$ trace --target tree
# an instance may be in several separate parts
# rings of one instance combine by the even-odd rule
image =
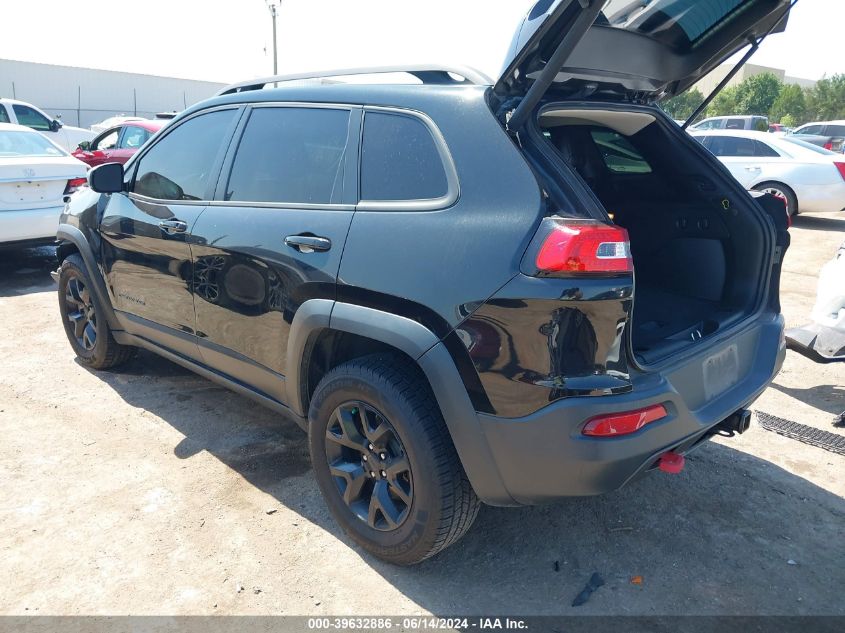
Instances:
[[[807,117],[813,120],[832,120],[845,118],[845,74],[838,74],[828,78],[824,78],[818,81],[814,88],[808,91],[807,98]]]
[[[739,86],[732,86],[724,89],[715,97],[708,107],[706,112],[707,116],[724,116],[734,114],[740,114],[738,108]]]
[[[779,122],[783,125],[787,127],[792,128],[796,127],[798,119],[790,113],[788,113],[783,115],[783,116],[779,118]]]
[[[737,86],[737,111],[733,114],[752,115],[764,115],[768,116],[783,87],[781,80],[772,73],[761,73],[747,78]]]
[[[789,84],[783,86],[777,98],[774,102],[769,113],[769,117],[775,122],[783,122],[786,116],[790,116],[794,124],[795,122],[804,120],[806,109],[806,103],[803,89],[796,84]]]
[[[675,96],[662,105],[663,108],[672,118],[680,120],[686,120],[704,100],[704,96],[698,88],[693,87],[685,92]]]

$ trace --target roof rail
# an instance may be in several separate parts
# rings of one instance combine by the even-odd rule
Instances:
[[[493,81],[488,76],[474,69],[461,66],[447,66],[424,64],[407,66],[359,68],[331,70],[272,76],[244,81],[227,86],[218,92],[216,96],[261,89],[270,84],[301,80],[374,74],[405,73],[416,77],[426,84],[463,85],[463,84],[492,85]]]

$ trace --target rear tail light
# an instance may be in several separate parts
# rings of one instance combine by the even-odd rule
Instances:
[[[662,404],[657,404],[649,407],[633,411],[603,415],[592,418],[587,422],[582,431],[583,435],[594,437],[614,437],[634,433],[648,424],[666,417],[668,413]]]
[[[536,266],[540,271],[548,273],[621,273],[632,272],[633,268],[627,231],[623,228],[594,221],[570,221],[557,225],[545,238],[536,257]]]
[[[833,142],[831,141],[827,141],[823,146],[824,149],[832,151],[833,147]]]
[[[835,167],[836,167],[839,172],[841,177],[845,180],[845,162],[834,162]]]
[[[87,178],[83,177],[84,178],[76,178],[68,180],[66,187],[64,191],[64,195],[69,195],[73,193],[82,187],[87,185]]]

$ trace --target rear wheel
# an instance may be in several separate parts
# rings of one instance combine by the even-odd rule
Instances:
[[[71,254],[62,263],[59,273],[58,289],[59,305],[65,331],[69,341],[80,362],[95,369],[106,369],[117,366],[127,361],[134,353],[136,348],[119,344],[114,340],[107,322],[100,310],[91,290],[92,284],[81,258],[78,254]]]
[[[332,514],[352,539],[375,556],[396,564],[408,565],[420,562],[455,542],[469,529],[477,514],[480,504],[466,476],[428,384],[414,365],[396,356],[374,355],[348,362],[332,370],[322,379],[313,396],[309,412],[309,447],[316,478]]]
[[[785,201],[787,208],[788,215],[793,216],[798,214],[798,202],[795,193],[787,186],[782,183],[776,182],[765,182],[753,187],[754,190],[770,194]]]

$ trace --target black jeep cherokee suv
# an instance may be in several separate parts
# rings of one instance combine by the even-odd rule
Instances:
[[[780,265],[788,240],[783,202],[770,197],[752,198],[710,154],[656,107],[660,100],[679,93],[735,51],[784,25],[788,0],[634,3],[612,0],[542,0],[522,24],[498,82],[468,69],[405,68],[416,84],[321,83],[317,75],[275,78],[238,84],[180,114],[125,165],[107,164],[90,171],[89,188],[70,198],[59,229],[59,305],[67,336],[80,361],[97,370],[117,366],[141,346],[295,419],[308,433],[313,469],[332,514],[355,541],[377,556],[402,565],[419,562],[454,542],[468,530],[482,502],[498,505],[528,504],[611,491],[652,469],[678,472],[688,451],[715,433],[743,431],[751,404],[778,371],[784,355],[778,288]]]

